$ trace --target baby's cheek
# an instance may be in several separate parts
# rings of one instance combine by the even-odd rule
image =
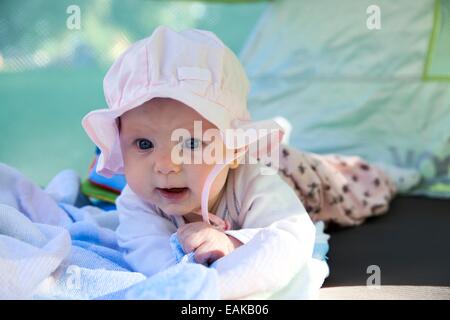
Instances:
[[[139,179],[134,178],[134,176],[132,175],[126,175],[126,177],[127,183],[133,192],[140,196],[142,195],[142,188]]]
[[[147,178],[144,169],[137,166],[130,165],[126,165],[124,170],[125,174],[126,180],[131,189],[137,193],[141,193],[145,190],[142,190],[146,184],[145,182]]]
[[[202,188],[205,182],[209,172],[211,172],[199,165],[189,165],[184,169],[187,174],[186,175],[187,181],[188,186],[192,193],[198,197],[202,196],[201,195]]]
[[[197,177],[197,180],[203,179],[207,176],[208,172],[207,170],[207,166],[203,164],[183,164],[182,170],[186,176],[190,178],[191,179]]]

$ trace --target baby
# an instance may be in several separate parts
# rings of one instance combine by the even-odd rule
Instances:
[[[206,164],[204,160],[195,165],[195,159],[189,159],[179,164],[174,163],[172,153],[177,144],[172,138],[173,132],[180,128],[186,128],[192,135],[181,142],[181,153],[202,158],[202,147],[207,143],[202,140],[203,132],[216,127],[191,108],[179,101],[167,98],[154,98],[141,106],[126,112],[119,119],[120,144],[124,163],[124,170],[129,187],[138,197],[154,207],[155,212],[170,219],[174,218],[175,225],[180,224],[177,232],[179,240],[185,252],[195,251],[195,259],[198,263],[209,264],[229,253],[242,244],[238,239],[222,232],[229,228],[226,224],[228,220],[217,219],[217,210],[220,200],[224,197],[225,185],[230,170],[236,169],[238,165],[234,163],[224,167],[214,181],[211,187],[208,202],[208,217],[217,227],[213,226],[202,221],[200,210],[200,202],[203,184],[214,165]],[[203,130],[201,137],[194,138],[194,121],[201,121]],[[124,230],[124,236],[127,237],[127,231],[123,229],[126,223],[122,223],[119,229],[119,235]],[[122,207],[126,192],[118,200],[118,207]],[[220,148],[226,149],[222,142]]]
[[[248,81],[243,68],[233,53],[213,33],[192,29],[178,33],[166,27],[158,27],[151,36],[132,45],[111,67],[104,79],[105,98],[110,108],[90,112],[83,120],[83,127],[101,151],[96,171],[106,176],[124,172],[128,184],[116,201],[120,222],[117,231],[120,246],[124,249],[126,260],[134,270],[151,276],[177,263],[169,241],[175,232],[184,251],[193,254],[196,262],[213,266],[219,271],[221,298],[238,298],[261,292],[275,291],[285,286],[312,256],[315,232],[313,220],[333,221],[345,225],[358,225],[368,216],[385,212],[396,188],[387,176],[380,170],[357,157],[322,156],[301,152],[286,146],[278,147],[284,131],[275,121],[251,121],[247,108]]]

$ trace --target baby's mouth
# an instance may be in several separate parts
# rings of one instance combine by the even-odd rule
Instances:
[[[156,188],[157,192],[163,197],[169,200],[180,200],[184,198],[184,197],[187,193],[189,189],[185,187],[183,188]]]

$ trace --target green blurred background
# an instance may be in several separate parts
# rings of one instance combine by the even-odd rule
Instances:
[[[94,146],[84,132],[80,124],[83,116],[90,110],[107,107],[103,96],[102,83],[103,77],[111,63],[132,43],[151,34],[157,25],[167,25],[177,30],[193,27],[214,31],[237,55],[267,5],[267,1],[206,1],[92,0],[62,1],[50,0],[1,0],[0,8],[0,161],[15,167],[35,182],[43,186],[62,169],[73,168],[84,178],[94,154]],[[66,10],[72,5],[77,5],[80,11],[80,29],[69,29],[66,23],[74,12]]]

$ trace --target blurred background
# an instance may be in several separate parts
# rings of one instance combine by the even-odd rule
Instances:
[[[81,118],[90,110],[107,107],[103,97],[102,80],[109,66],[131,43],[150,35],[157,25],[167,25],[179,31],[188,28],[199,28],[214,31],[237,55],[266,5],[266,1],[223,2],[209,1],[89,0],[82,1],[28,0],[9,1],[1,0],[0,5],[0,161],[17,168],[37,183],[44,185],[63,168],[74,168],[84,177],[94,154],[94,147],[81,126]],[[69,10],[72,4],[80,8],[80,29],[68,29],[67,22],[74,11]]]
[[[283,0],[265,1],[237,0],[233,1],[65,0],[1,0],[0,5],[0,161],[13,166],[42,186],[64,168],[73,168],[85,179],[94,154],[94,146],[81,127],[81,119],[90,110],[107,107],[103,95],[102,80],[111,63],[132,43],[150,35],[157,25],[167,25],[178,31],[188,28],[201,28],[214,32],[238,55],[247,71],[251,84],[249,103],[250,112],[257,119],[282,116],[289,120],[293,127],[290,143],[301,149],[322,154],[337,153],[362,156],[371,161],[378,161],[420,171],[424,181],[410,193],[450,199],[450,0],[423,0],[412,3],[408,0],[344,0],[337,1]]]

